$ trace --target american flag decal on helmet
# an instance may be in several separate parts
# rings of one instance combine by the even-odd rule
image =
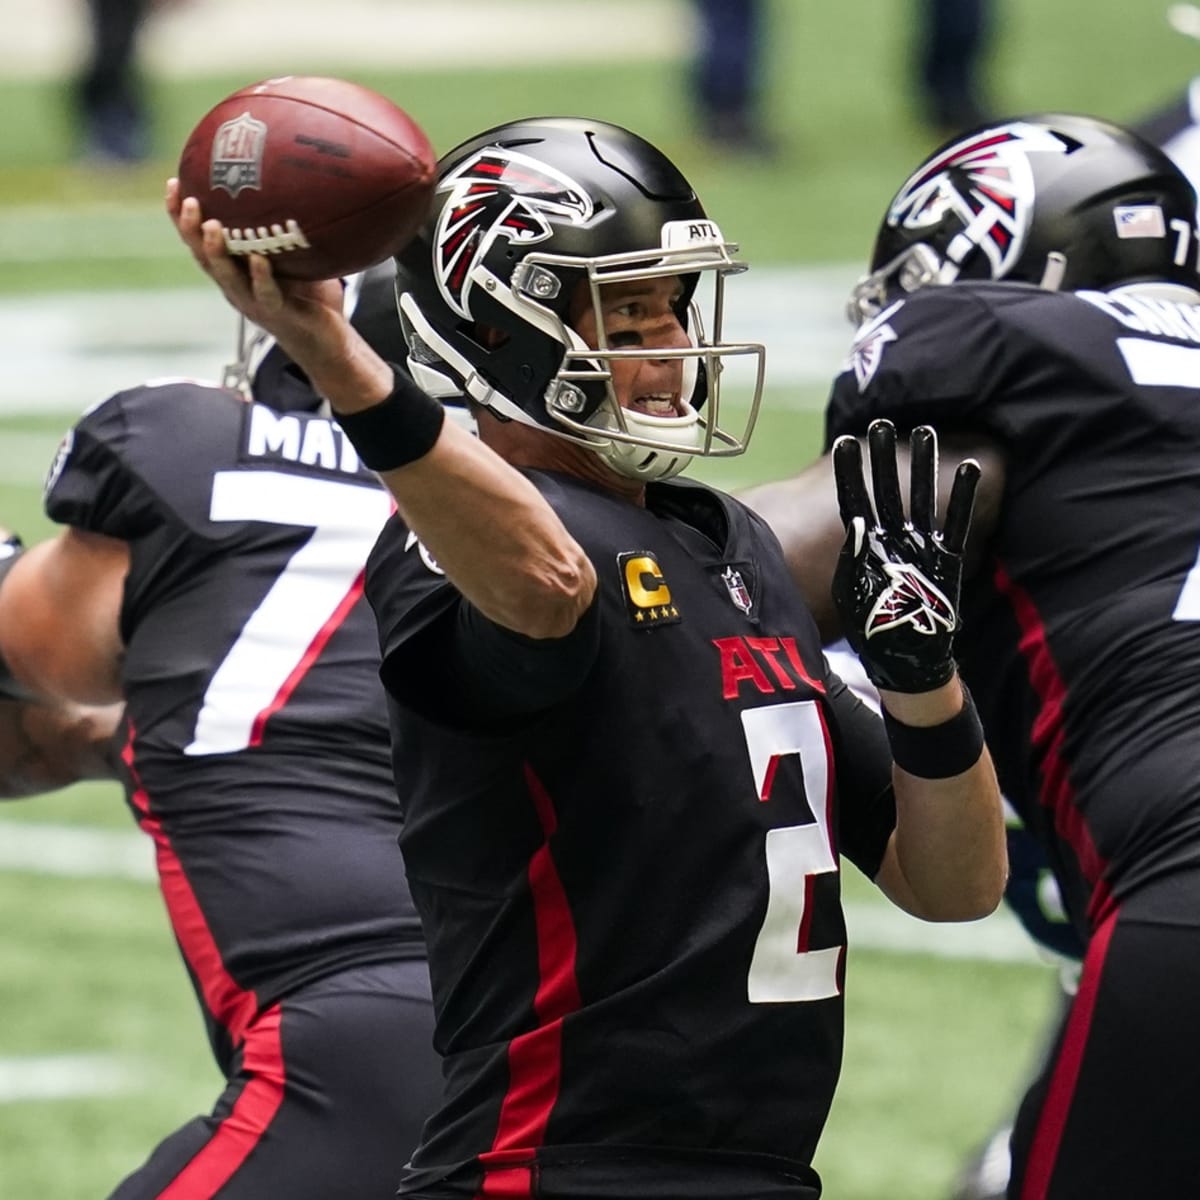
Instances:
[[[1069,147],[1050,131],[1018,122],[983,131],[958,141],[924,165],[901,187],[886,216],[888,225],[915,230],[938,225],[949,211],[958,217],[964,228],[947,247],[947,258],[955,265],[961,264],[969,252],[977,246],[987,257],[993,279],[1003,278],[1021,253],[1031,220],[1035,191],[1032,171],[1027,155],[1030,151],[1065,153]]]
[[[552,236],[551,221],[583,225],[595,211],[591,198],[575,180],[530,156],[492,146],[465,160],[440,183],[438,192],[451,192],[440,213],[434,236],[435,266],[440,290],[451,307],[463,317],[470,317],[468,302],[472,268],[484,257],[497,235],[528,246]]]
[[[927,635],[936,634],[939,625],[952,633],[957,625],[957,616],[947,597],[918,570],[909,563],[884,563],[883,567],[892,582],[875,603],[867,619],[865,633],[869,639],[879,633],[910,625],[916,632]]]

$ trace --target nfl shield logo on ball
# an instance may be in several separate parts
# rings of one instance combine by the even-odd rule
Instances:
[[[261,190],[261,165],[268,125],[245,112],[237,118],[226,122],[218,128],[213,138],[210,174],[210,187],[224,189],[234,198],[243,189]]]

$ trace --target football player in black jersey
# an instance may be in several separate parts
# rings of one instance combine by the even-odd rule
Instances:
[[[400,828],[374,619],[362,595],[366,556],[391,508],[391,500],[320,407],[321,399],[277,348],[259,347],[250,401],[233,391],[184,380],[137,387],[110,397],[79,419],[60,449],[47,485],[46,510],[65,530],[16,559],[0,593],[0,646],[18,680],[41,691],[89,702],[125,702],[119,741],[120,775],[133,816],[154,841],[162,895],[227,1085],[212,1111],[175,1131],[112,1194],[114,1200],[244,1200],[390,1197],[441,1087],[424,946],[396,842]],[[378,300],[394,313],[392,267],[370,273],[354,318],[363,325]]]
[[[906,181],[888,208],[867,275],[851,299],[858,334],[827,405],[827,441],[863,433],[881,417],[903,428],[935,421],[947,445],[984,463],[964,589],[964,629],[955,652],[978,702],[1005,794],[1046,849],[1085,952],[1077,994],[1045,1070],[1027,1094],[1016,1121],[1010,1196],[1020,1199],[1192,1195],[1200,1184],[1200,1145],[1192,1131],[1200,1109],[1200,1047],[1191,1030],[1200,1000],[1200,772],[1196,736],[1200,699],[1200,289],[1194,190],[1167,155],[1127,130],[1087,117],[1046,114],[983,127],[938,150]],[[840,522],[823,495],[834,460],[826,457],[796,479],[749,493],[749,501],[771,521],[828,637],[839,623],[828,597]]]
[[[839,898],[839,856],[846,855],[902,907],[932,920],[975,919],[999,902],[1005,869],[1001,811],[990,762],[950,658],[960,546],[968,522],[975,466],[964,463],[941,540],[933,538],[931,505],[917,506],[918,539],[900,529],[895,459],[888,426],[875,431],[875,516],[852,438],[842,456],[839,485],[849,530],[838,593],[861,627],[888,625],[867,656],[890,714],[886,727],[826,669],[817,632],[764,522],[728,496],[671,477],[698,455],[740,452],[748,429],[723,423],[721,372],[735,354],[752,360],[761,390],[761,346],[722,339],[724,278],[742,266],[675,166],[640,137],[602,122],[549,117],[497,126],[445,155],[430,220],[399,258],[398,289],[412,377],[371,353],[345,321],[332,288],[276,282],[264,257],[243,270],[226,255],[219,228],[171,184],[168,205],[197,260],[246,316],[271,330],[326,394],[365,461],[380,471],[399,507],[372,554],[366,590],[379,620],[405,821],[401,850],[427,936],[447,1088],[400,1187],[408,1197],[814,1198],[821,1188],[811,1164],[840,1066],[846,933]],[[479,440],[444,422],[436,398],[464,395],[476,409]],[[932,501],[932,433],[921,433],[917,490]],[[713,283],[713,322],[700,321],[701,279]]]

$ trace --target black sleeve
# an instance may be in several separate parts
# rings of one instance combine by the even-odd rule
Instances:
[[[833,743],[838,799],[839,851],[872,880],[877,875],[896,821],[895,799],[892,787],[892,757],[882,719],[860,700],[838,676],[831,673],[826,676],[827,698],[833,716],[830,733]]]
[[[129,468],[126,457],[130,434],[124,406],[124,394],[115,395],[86,413],[67,434],[60,445],[48,475],[44,499],[45,512],[54,522],[128,541],[148,531],[160,518],[154,497]]]
[[[556,639],[532,639],[495,624],[464,600],[397,515],[384,528],[367,562],[366,595],[378,622],[384,687],[396,701],[434,720],[463,727],[515,725],[561,701],[578,687],[593,663],[599,642],[598,604],[593,604],[568,636]]]
[[[511,728],[561,702],[579,687],[594,662],[599,640],[598,604],[591,605],[570,634],[558,639],[532,639],[491,622],[462,600],[426,625],[418,637],[407,640],[385,660],[381,674],[385,686],[395,699],[438,721],[464,728]]]
[[[889,418],[902,432],[922,423],[932,423],[942,434],[958,431],[999,432],[993,428],[998,415],[992,400],[1002,389],[1012,338],[1001,335],[995,304],[966,285],[927,288],[895,304],[859,330],[844,371],[834,380],[826,409],[825,450],[842,434],[863,435],[872,419]]]

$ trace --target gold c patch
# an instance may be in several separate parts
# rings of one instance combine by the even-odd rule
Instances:
[[[681,618],[667,583],[655,556],[650,551],[632,551],[619,554],[617,561],[631,624],[640,629],[679,622]]]

